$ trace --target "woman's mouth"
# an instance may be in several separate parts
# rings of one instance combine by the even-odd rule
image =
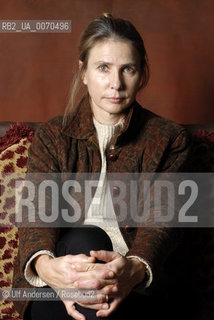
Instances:
[[[120,103],[125,99],[120,97],[119,98],[115,97],[109,97],[108,100],[112,103],[116,103],[114,104]]]

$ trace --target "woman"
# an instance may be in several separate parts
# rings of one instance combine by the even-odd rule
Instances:
[[[105,317],[109,319],[130,319],[132,308],[145,309],[147,304],[141,305],[142,296],[134,291],[144,292],[146,287],[152,287],[158,277],[163,264],[169,254],[176,246],[179,236],[177,231],[169,228],[141,228],[119,227],[116,221],[113,230],[98,224],[93,228],[86,225],[92,225],[91,212],[96,209],[104,216],[106,208],[104,204],[107,196],[106,181],[106,172],[129,172],[133,173],[150,172],[175,172],[181,169],[189,150],[189,140],[184,129],[171,121],[163,119],[143,108],[136,102],[136,93],[147,84],[149,76],[148,63],[143,41],[138,32],[130,22],[104,14],[102,17],[91,22],[83,34],[79,45],[79,73],[74,83],[69,104],[63,117],[57,117],[42,125],[35,137],[29,152],[28,172],[100,172],[105,176],[103,181],[100,177],[101,184],[100,203],[97,209],[91,205],[82,220],[84,228],[70,228],[60,233],[56,228],[31,229],[30,233],[22,228],[19,232],[20,242],[18,261],[14,273],[14,287],[38,287],[47,285],[53,288],[75,288],[98,289],[96,300],[52,302],[35,302],[26,308],[27,303],[17,304],[17,310],[28,319],[97,319],[97,317]],[[78,104],[75,99],[81,81],[87,92]],[[111,209],[114,216],[118,213],[116,207],[112,205]]]

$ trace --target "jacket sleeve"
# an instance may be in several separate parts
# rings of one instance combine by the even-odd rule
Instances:
[[[133,256],[133,255],[141,257],[148,263],[151,268],[153,275],[153,280],[155,281],[165,261],[169,255],[179,244],[182,238],[182,228],[175,228],[167,226],[161,227],[152,222],[155,221],[153,218],[155,214],[154,199],[151,199],[149,210],[149,217],[148,222],[146,222],[137,228],[135,239],[126,256]],[[185,129],[181,129],[177,135],[173,138],[171,138],[164,148],[160,158],[156,165],[155,171],[160,173],[175,172],[182,172],[191,146],[191,140]],[[138,207],[143,209],[143,190],[140,190],[139,201],[140,203]],[[167,205],[161,205],[161,214],[167,210]],[[159,146],[163,149],[163,144]]]

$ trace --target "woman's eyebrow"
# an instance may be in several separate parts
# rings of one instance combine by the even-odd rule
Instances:
[[[94,62],[94,65],[98,65],[103,64],[112,65],[112,63],[105,61],[101,60],[103,61],[98,61]]]
[[[133,62],[128,62],[130,63],[126,63],[121,66],[125,67],[128,66],[137,67],[137,64]]]
[[[102,60],[94,62],[94,65],[106,64],[107,65],[113,65],[113,63]],[[136,66],[138,65],[136,63],[132,62],[126,62],[128,63],[121,64],[120,67],[131,66],[137,67]]]

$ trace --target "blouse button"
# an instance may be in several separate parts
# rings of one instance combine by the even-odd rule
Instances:
[[[126,225],[124,229],[126,233],[132,233],[130,232],[134,231],[135,228],[131,227],[127,225]]]
[[[108,160],[115,161],[116,161],[118,157],[118,155],[113,153],[110,153],[108,157],[110,159]]]
[[[120,191],[120,188],[116,186],[115,185],[112,189],[114,197],[115,196],[119,195]]]
[[[125,226],[125,228],[124,229],[126,233],[130,233],[131,232],[133,228],[129,227],[130,226]]]
[[[114,150],[115,149],[115,145],[110,145],[109,148],[109,150]]]

